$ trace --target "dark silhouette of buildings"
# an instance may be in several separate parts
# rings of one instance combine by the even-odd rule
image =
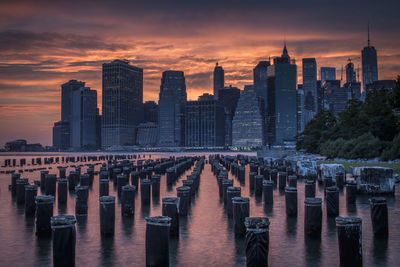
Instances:
[[[18,139],[20,140],[16,140],[8,142],[5,145],[5,151],[10,152],[40,152],[44,151],[44,149],[42,145],[38,143],[32,144],[28,144],[26,140],[22,139]]]
[[[154,101],[146,101],[144,104],[144,122],[152,122],[157,124],[158,120],[158,104]]]
[[[165,71],[162,75],[159,97],[158,127],[158,142],[159,146],[177,147],[185,145],[185,105],[187,97],[184,73],[181,71]]]
[[[218,91],[223,88],[224,88],[224,70],[221,65],[220,67],[218,64],[218,61],[214,69],[213,78],[214,90],[213,88],[214,99],[217,100],[218,100]]]
[[[199,97],[198,101],[188,101],[186,104],[185,121],[186,119],[185,128],[185,147],[217,147],[224,146],[225,127],[224,126],[224,108],[218,100],[214,100],[212,95],[209,94],[205,94]]]
[[[232,122],[240,95],[241,92],[239,88],[230,86],[219,90],[218,99],[224,108],[225,118],[225,146],[231,146],[232,144]]]
[[[302,65],[303,83],[302,87],[304,94],[304,107],[302,115],[303,119],[302,123],[306,124],[313,118],[317,111],[318,107],[317,84],[317,66],[315,58],[304,58],[302,61]],[[303,124],[301,128],[304,128]]]
[[[135,145],[135,128],[139,123],[143,121],[143,69],[132,65],[126,60],[115,60],[111,62],[103,64],[103,69],[102,80],[103,85],[102,94],[102,148],[116,146]]]
[[[357,78],[356,73],[354,68],[354,64],[351,61],[351,59],[348,59],[349,63],[347,64],[345,68],[346,72],[346,82],[343,86],[347,89],[351,96],[349,97],[356,99],[360,99],[361,95],[361,83],[357,81]]]

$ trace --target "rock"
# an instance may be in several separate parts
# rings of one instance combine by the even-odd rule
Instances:
[[[299,178],[316,177],[317,175],[317,166],[316,161],[297,161],[297,175]]]
[[[322,179],[325,177],[332,177],[332,181],[335,182],[336,182],[336,174],[339,173],[345,173],[345,169],[343,164],[320,164],[319,167],[320,171],[321,169],[321,173],[322,177],[319,178]]]
[[[388,193],[393,194],[395,189],[394,184],[395,186],[395,179],[393,175],[393,168],[375,167],[357,167],[353,169],[353,174],[357,182],[357,189],[359,193],[369,194],[373,193],[382,194]]]

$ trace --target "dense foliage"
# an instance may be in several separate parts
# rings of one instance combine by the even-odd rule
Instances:
[[[385,89],[373,90],[367,94],[365,103],[358,100],[349,100],[344,111],[340,112],[338,117],[334,117],[329,111],[321,111],[307,124],[303,132],[297,136],[297,143],[296,147],[310,153],[317,153],[332,158],[338,157],[348,159],[381,157],[382,160],[392,160],[400,157],[400,75],[396,82],[396,86],[390,91]]]

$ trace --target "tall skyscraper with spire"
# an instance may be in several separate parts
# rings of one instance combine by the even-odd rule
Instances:
[[[268,126],[267,143],[272,145],[277,144],[294,143],[297,132],[297,94],[296,90],[297,86],[297,67],[295,64],[294,60],[291,60],[286,47],[286,43],[285,41],[283,52],[281,57],[274,58],[274,64],[267,68],[267,84],[268,90],[267,103],[267,122]]]
[[[362,66],[363,88],[365,92],[366,90],[367,85],[373,83],[373,82],[378,80],[377,56],[377,52],[375,48],[370,44],[370,32],[369,23],[368,26],[368,43],[366,47],[362,50]]]
[[[217,61],[215,68],[214,67],[213,79],[214,89],[213,87],[214,99],[217,100],[218,100],[218,92],[219,90],[224,88],[224,70],[221,65],[220,67]]]

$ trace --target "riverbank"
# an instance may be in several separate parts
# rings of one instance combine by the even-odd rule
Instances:
[[[336,161],[317,161],[317,165],[324,164],[322,163],[337,164],[343,164],[344,166],[346,171],[350,171],[350,167],[356,167],[375,166],[391,168],[393,169],[394,173],[400,175],[400,163],[398,162],[379,162],[381,161],[375,162],[351,162],[344,160],[343,161],[339,160],[334,160]]]

